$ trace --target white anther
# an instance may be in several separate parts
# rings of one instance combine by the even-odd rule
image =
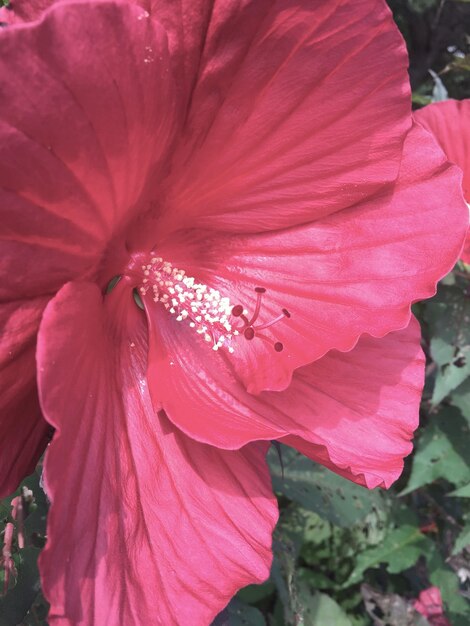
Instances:
[[[190,327],[203,336],[205,341],[212,344],[212,348],[215,352],[225,344],[230,352],[234,351],[233,346],[227,344],[233,336],[240,333],[232,329],[230,322],[233,306],[229,298],[221,295],[219,291],[196,281],[194,277],[187,276],[184,271],[174,267],[171,263],[158,256],[152,256],[149,263],[142,266],[143,277],[141,286],[139,290],[142,295],[146,294],[150,285],[152,289],[152,300],[156,303],[161,303],[166,311],[175,316],[178,322],[187,321]]]

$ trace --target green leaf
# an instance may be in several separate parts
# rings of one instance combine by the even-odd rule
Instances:
[[[227,607],[226,611],[214,621],[213,626],[266,626],[266,623],[262,614],[257,608],[246,605],[236,598],[234,598]]]
[[[459,286],[441,286],[436,297],[426,305],[426,319],[429,325],[431,336],[430,349],[433,360],[438,366],[432,400],[433,404],[437,405],[451,392],[470,376],[470,301]]]
[[[434,361],[438,364],[439,368],[436,377],[432,400],[433,405],[439,404],[443,399],[469,377],[470,373],[470,355],[467,346],[461,350],[457,350],[456,346],[445,342],[441,337],[434,337],[431,341],[431,355]],[[465,364],[462,366],[456,365],[462,363],[461,358],[465,358]]]
[[[453,497],[470,498],[470,483],[462,487],[448,494],[448,495]]]
[[[445,607],[453,614],[458,615],[462,615],[470,617],[470,604],[459,594],[459,582],[456,573],[446,565],[438,551],[434,548],[429,552],[427,564],[431,584],[439,587]]]
[[[470,379],[468,379],[457,388],[452,394],[450,398],[451,403],[455,406],[460,409],[462,415],[467,421],[470,427]]]
[[[468,546],[470,546],[470,522],[467,523],[460,533],[456,540],[452,553],[454,555],[458,554]]]
[[[424,485],[429,484],[440,478],[444,478],[460,486],[470,481],[470,469],[467,464],[469,427],[459,411],[450,407],[446,407],[437,414],[432,416],[430,422],[423,431],[418,443],[413,460],[411,475],[408,483],[401,495],[407,494]]]
[[[381,509],[384,505],[384,494],[379,490],[368,490],[342,478],[292,449],[281,446],[284,469],[284,477],[276,451],[272,448],[267,456],[271,470],[274,490],[331,522],[342,527],[348,527],[364,517],[374,509]]]
[[[263,584],[258,585],[254,584],[248,586],[240,590],[237,595],[238,599],[242,602],[246,604],[254,604],[266,599],[273,595],[275,591],[275,585],[270,581],[268,581]]]
[[[426,549],[430,542],[416,527],[405,525],[390,531],[381,544],[358,554],[355,567],[349,578],[343,586],[346,587],[361,581],[363,573],[368,569],[379,567],[382,563],[386,563],[389,573],[398,573],[414,565],[420,556],[426,553]]]
[[[235,599],[231,601],[228,607],[228,619],[227,626],[266,626],[263,615],[257,608],[244,604],[235,598]]]
[[[310,591],[306,585],[301,585],[299,590],[300,618],[298,622],[299,626],[327,626],[352,626],[351,622],[340,606],[330,597],[324,593],[314,592]]]

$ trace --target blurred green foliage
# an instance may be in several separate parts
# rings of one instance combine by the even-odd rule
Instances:
[[[410,59],[410,76],[413,93],[414,106],[422,106],[436,99],[432,94],[440,80],[450,98],[462,99],[470,96],[470,2],[466,0],[388,0],[396,21],[406,41]]]
[[[0,502],[0,525],[3,525],[3,541],[5,537],[5,528],[7,524],[13,524],[15,528],[14,540],[11,548],[12,560],[8,564],[4,550],[1,558],[0,577],[0,626],[34,626],[38,624],[46,624],[47,604],[42,596],[37,563],[40,550],[45,545],[47,506],[46,496],[40,486],[41,467],[38,467],[36,472],[25,480],[17,491],[10,497]]]
[[[422,404],[422,418],[413,455],[408,459],[402,479],[389,491],[363,489],[318,466],[288,448],[282,448],[282,467],[274,447],[269,454],[274,489],[278,496],[281,514],[274,540],[274,560],[271,577],[266,584],[244,588],[214,623],[218,626],[430,626],[426,619],[416,613],[411,604],[423,588],[439,585],[452,626],[470,625],[470,434],[470,269],[460,263],[433,299],[415,308],[423,329],[423,344],[428,360],[425,392]],[[388,0],[410,52],[410,73],[415,107],[446,96],[461,99],[470,95],[470,0]],[[13,524],[15,531],[10,557],[3,555],[0,570],[0,626],[35,626],[47,624],[47,605],[40,591],[37,557],[45,542],[47,502],[40,485],[41,467],[11,497],[0,503],[0,542],[4,541],[7,524]],[[19,497],[14,518],[11,503],[13,497]]]

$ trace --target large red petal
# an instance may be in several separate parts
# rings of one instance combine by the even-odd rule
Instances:
[[[17,0],[7,6],[2,6],[0,9],[0,24],[5,25],[19,24],[40,18],[42,13],[58,0]]]
[[[282,442],[295,447],[303,453],[349,479],[372,488],[379,485],[388,487],[402,474],[403,460],[412,450],[411,438],[419,422],[419,409],[424,377],[424,356],[420,347],[420,328],[414,317],[407,329],[392,333],[381,339],[363,337],[350,353],[331,352],[322,359],[298,371],[289,390],[278,395],[280,400],[274,400],[277,407],[287,410],[296,402],[297,420],[302,416],[305,423],[312,429],[301,436],[286,437]]]
[[[463,170],[464,176],[463,185],[465,198],[470,202],[470,99],[460,101],[448,100],[431,104],[414,112],[415,119],[432,133],[447,156],[449,160],[459,166]]]
[[[285,308],[291,314],[248,341],[242,335],[233,341],[234,352],[229,357],[250,392],[258,393],[264,390],[280,390],[288,387],[292,371],[319,358],[332,349],[350,350],[363,332],[379,337],[409,324],[411,303],[434,294],[437,281],[450,270],[458,257],[468,225],[468,211],[460,191],[460,172],[455,166],[451,166],[429,133],[416,124],[406,139],[399,179],[392,193],[385,192],[372,199],[328,217],[293,228],[267,233],[248,235],[215,235],[209,231],[187,231],[162,243],[158,252],[176,267],[229,297],[233,305],[242,304],[251,316],[255,308],[256,287],[265,288],[259,317],[254,326],[275,320]],[[273,344],[280,341],[285,349],[275,353]]]
[[[147,182],[158,180],[158,170],[175,128],[175,112],[173,86],[165,31],[142,9],[124,2],[86,2],[59,3],[46,13],[44,19],[31,25],[4,29],[0,38],[0,65],[2,104],[0,127],[0,233],[2,249],[0,297],[31,297],[37,294],[52,293],[71,277],[82,275],[96,265],[110,238],[122,229],[131,217],[149,208]]]
[[[415,112],[413,117],[432,133],[446,154],[449,160],[459,166],[463,171],[463,193],[468,203],[470,203],[470,99],[461,101],[451,100],[433,103]],[[470,263],[470,236],[467,236],[462,258],[466,263]]]
[[[5,304],[0,307],[0,438],[2,450],[0,456],[0,497],[4,497],[14,491],[25,476],[32,472],[47,443],[49,426],[42,418],[37,395],[35,354],[37,330],[47,298]]]
[[[267,403],[264,394],[258,396],[250,394],[237,376],[225,351],[214,352],[204,340],[185,324],[180,323],[160,309],[160,305],[152,306],[146,302],[150,328],[150,341],[148,371],[148,382],[154,405],[158,409],[164,409],[175,425],[197,440],[228,449],[238,448],[249,442],[262,439],[269,440],[284,436],[296,430],[297,424],[289,415],[280,414]]]
[[[171,175],[165,187],[166,226],[170,229],[182,224],[234,232],[268,230],[297,224],[327,215],[370,197],[396,178],[404,139],[411,122],[405,48],[388,8],[382,0],[303,2],[296,0],[214,1],[189,108],[185,135],[175,156]]]
[[[408,328],[378,339],[363,336],[351,352],[331,351],[321,359],[295,371],[290,387],[280,392],[264,392],[257,396],[247,393],[235,374],[223,352],[213,352],[203,340],[194,338],[184,324],[175,321],[167,322],[161,312],[151,334],[148,381],[155,404],[163,408],[174,423],[192,437],[222,447],[232,448],[257,439],[280,439],[348,478],[372,487],[381,484],[390,485],[399,475],[403,466],[403,459],[410,451],[412,434],[418,423],[418,413],[424,377],[424,360],[420,345],[419,325],[414,319]]]
[[[45,594],[51,603],[50,626],[106,624],[112,626],[149,624],[205,626],[226,604],[239,587],[264,580],[269,575],[271,532],[278,516],[265,461],[266,446],[258,443],[231,453],[194,442],[173,427],[163,414],[157,416],[153,410],[146,383],[146,318],[135,319],[139,312],[127,291],[107,300],[115,323],[107,324],[101,295],[94,285],[74,283],[65,286],[47,307],[39,335],[38,351],[40,395],[45,415],[57,431],[45,459],[45,485],[52,502],[48,525],[48,542],[40,562]]]

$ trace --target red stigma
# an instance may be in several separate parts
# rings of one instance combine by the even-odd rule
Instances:
[[[244,336],[247,340],[251,340],[254,338],[255,334],[255,332],[253,328],[251,327],[246,327],[244,331]]]
[[[272,326],[280,321],[291,317],[290,312],[285,308],[281,309],[281,314],[269,322],[255,325],[261,311],[262,297],[266,293],[266,289],[262,287],[255,287],[254,291],[257,295],[257,298],[254,311],[250,319],[244,314],[244,308],[241,304],[235,305],[232,309],[232,315],[241,319],[241,325],[233,329],[243,334],[246,340],[251,341],[256,337],[270,344],[276,352],[283,352],[284,346],[280,341],[274,342],[260,332]]]

